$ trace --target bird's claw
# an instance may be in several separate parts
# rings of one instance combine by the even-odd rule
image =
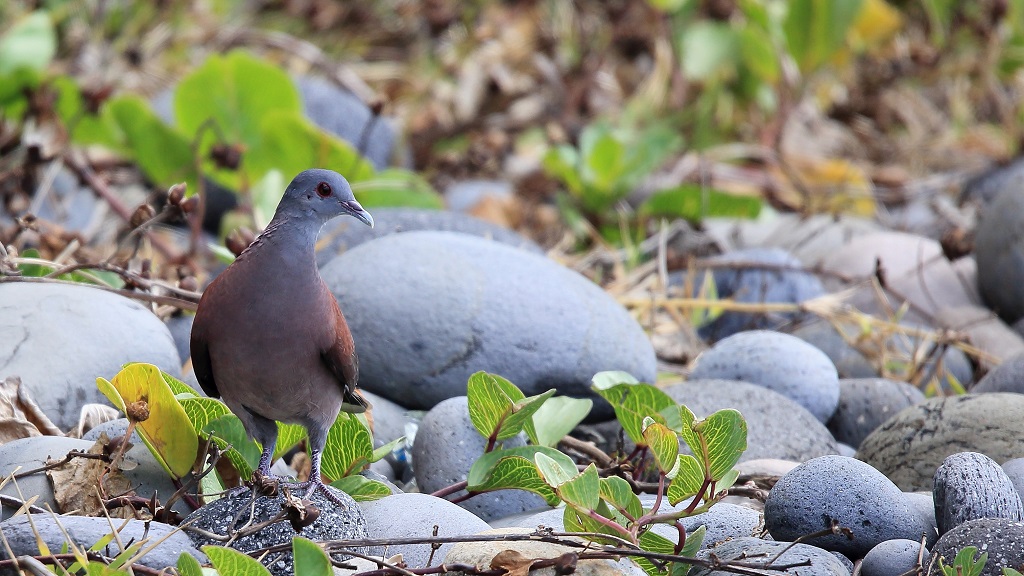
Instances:
[[[323,481],[308,480],[303,482],[289,483],[292,487],[297,489],[308,488],[303,497],[310,500],[317,490],[327,499],[337,506],[348,508],[351,504],[340,498],[333,493]]]
[[[264,496],[272,497],[277,495],[282,480],[271,474],[266,474],[259,470],[253,472],[251,480],[252,489],[254,493]]]

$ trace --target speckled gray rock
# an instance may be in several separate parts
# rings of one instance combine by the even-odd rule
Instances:
[[[310,498],[321,513],[314,522],[297,533],[287,521],[273,523],[256,532],[234,540],[230,547],[239,551],[246,552],[279,544],[291,543],[293,537],[299,535],[315,541],[354,539],[362,539],[367,537],[366,523],[360,507],[350,496],[339,490],[328,487],[334,495],[345,502],[345,506],[337,506],[318,491]],[[254,502],[249,489],[238,490],[200,508],[187,517],[184,522],[201,530],[224,536],[233,529],[237,530],[249,524],[266,521],[274,517],[281,511],[284,497],[280,492],[274,497],[260,496]],[[261,561],[275,576],[293,576],[293,556],[290,551],[265,556]],[[186,530],[189,537],[197,548],[210,544],[225,545],[200,533]],[[345,555],[337,554],[334,558],[343,559]],[[300,489],[298,495],[305,495],[305,489]]]
[[[755,510],[742,506],[725,502],[719,502],[711,507],[707,512],[682,519],[681,522],[688,534],[696,530],[701,526],[707,528],[701,549],[713,547],[724,541],[740,537],[759,537],[763,532],[764,526],[761,514]],[[657,525],[652,529],[657,533],[675,542],[678,537],[676,530],[667,525]],[[665,508],[680,509],[682,503],[674,507],[665,506]],[[644,505],[649,507],[652,503],[648,501]]]
[[[1019,494],[1024,498],[1024,458],[1014,458],[1003,463],[1002,467],[1004,471],[1013,484]]]
[[[988,560],[979,576],[1001,576],[1003,567],[1021,568],[1024,564],[1024,523],[1016,522],[1001,518],[986,518],[968,521],[944,534],[931,548],[932,554],[928,561],[938,565],[938,557],[942,557],[947,565],[951,564],[957,553],[968,546],[974,546],[978,551],[975,558],[983,552],[988,553]]]
[[[467,397],[463,396],[443,401],[428,412],[423,419],[417,432],[413,449],[413,467],[418,487],[424,492],[429,493],[465,480],[472,465],[484,452],[486,441],[474,427],[469,417]],[[501,490],[479,494],[459,504],[486,521],[544,506],[545,502],[539,495],[519,490]],[[523,446],[526,442],[521,435],[503,442],[505,447]]]
[[[918,559],[922,547],[920,541],[914,541],[906,539],[895,539],[880,543],[870,550],[864,558],[861,567],[861,576],[897,576],[913,570],[918,566]],[[927,560],[931,554],[925,547],[922,559]]]
[[[819,278],[803,270],[803,263],[781,248],[750,248],[726,253],[706,259],[709,264],[708,271],[712,273],[718,297],[746,303],[799,303],[825,294]],[[775,329],[795,320],[800,315],[792,313],[748,313],[725,311],[713,321],[699,328],[698,333],[704,339],[713,342],[745,330],[766,329]],[[675,272],[668,277],[669,286],[682,287],[686,278],[687,272]],[[706,273],[698,268],[694,282],[694,290],[699,291]]]
[[[823,352],[800,339],[790,335],[776,332],[759,330],[739,333],[722,340],[698,357],[690,375],[691,379],[717,379],[740,380],[763,386],[790,398],[805,407],[821,422],[827,422],[835,411],[839,398],[839,383],[835,366]]]
[[[1008,323],[1012,323],[1024,316],[1024,244],[1024,194],[1019,191],[1009,191],[1004,194],[1000,194],[980,211],[975,232],[975,257],[977,264],[977,280],[981,294],[987,304]]]
[[[827,551],[805,544],[793,544],[786,542],[766,541],[751,537],[743,537],[721,543],[712,549],[698,553],[698,558],[708,560],[710,553],[714,553],[720,560],[744,560],[748,568],[755,567],[759,558],[766,562],[768,558],[777,558],[774,563],[791,565],[810,561],[810,565],[796,566],[786,570],[786,574],[797,576],[849,576],[850,572],[840,560]],[[693,576],[731,576],[733,572],[700,567],[694,567],[689,574]]]
[[[1009,392],[1013,393],[1024,394],[1024,354],[1008,358],[989,372],[970,389],[970,393]]]
[[[880,426],[864,440],[858,450],[857,457],[873,466],[887,476],[902,489],[908,491],[931,490],[934,472],[946,457],[956,452],[971,451],[983,453],[999,462],[1024,455],[1024,446],[1020,441],[1021,422],[1024,422],[1024,395],[1007,393],[991,393],[927,399],[898,413]]]
[[[443,576],[468,576],[470,572],[454,569],[455,565],[489,566],[491,562],[499,553],[510,550],[515,552],[526,558],[555,558],[571,552],[579,552],[578,548],[547,542],[524,540],[503,541],[461,542],[455,544],[443,558],[444,564],[452,567]],[[578,560],[575,564],[573,573],[577,576],[645,576],[645,572],[637,565],[627,558],[618,559],[594,559]],[[484,531],[482,535],[494,535],[529,534],[533,530],[521,528],[510,527]],[[557,576],[560,572],[553,566],[534,568],[527,573],[531,576]]]
[[[372,240],[396,234],[420,231],[431,231],[454,232],[486,239],[543,255],[543,250],[533,242],[513,231],[466,214],[451,211],[408,208],[373,208],[374,228],[363,225],[353,226],[338,219],[328,222],[321,231],[316,258],[322,268],[336,256]]]
[[[77,424],[81,408],[87,403],[108,403],[96,386],[96,377],[112,378],[127,361],[149,362],[177,377],[181,373],[181,362],[172,338],[165,325],[141,304],[121,296],[91,287],[48,284],[7,283],[0,286],[0,380],[10,376],[20,376],[25,389],[54,423],[66,431]]]
[[[78,544],[84,549],[89,549],[104,537],[112,532],[110,520],[100,517],[62,516],[55,518],[48,514],[33,514],[31,520],[25,515],[0,522],[0,528],[15,557],[24,555],[33,556],[40,554],[36,535],[37,531],[51,551],[57,552],[69,542],[65,532],[70,538],[70,543]],[[144,549],[157,544],[139,560],[140,564],[157,570],[176,566],[179,557],[183,552],[191,555],[201,563],[208,562],[206,556],[195,547],[186,535],[173,526],[155,521],[128,520],[126,525],[118,531],[121,542],[130,543],[145,541]],[[120,553],[115,540],[98,552],[112,558]],[[0,559],[9,559],[6,547],[0,547]],[[113,525],[120,527],[124,520],[115,520]],[[0,570],[0,574],[14,574],[15,571]]]
[[[841,552],[851,557],[861,557],[880,542],[898,538],[917,539],[928,532],[928,527],[917,511],[908,503],[903,492],[877,470],[856,459],[838,456],[823,456],[801,464],[781,478],[770,491],[764,510],[765,524],[772,536],[778,541],[791,541],[811,533],[829,528],[833,520],[853,531],[853,540],[834,534],[804,541],[820,548]]]
[[[937,523],[940,535],[966,521],[981,518],[1004,518],[1014,521],[1024,521],[1024,504],[1009,478],[1000,466],[988,456],[974,452],[960,452],[947,457],[935,472],[933,493]]]
[[[377,500],[360,503],[370,538],[406,538],[431,536],[434,526],[438,526],[438,535],[443,537],[475,534],[490,528],[488,524],[470,512],[444,499],[421,493],[396,494]],[[426,567],[432,550],[429,544],[389,545],[387,554],[392,555],[401,553],[408,566],[414,568]],[[434,555],[433,565],[439,564],[453,545],[449,543],[442,545]]]
[[[747,449],[741,457],[741,461],[769,458],[802,462],[820,456],[838,453],[838,447],[826,427],[801,405],[778,393],[755,384],[732,380],[691,380],[665,387],[664,391],[677,401],[687,406],[698,417],[703,418],[718,410],[732,408],[740,411],[747,423]]]
[[[860,445],[861,441],[883,422],[903,409],[923,401],[925,397],[921,391],[907,383],[880,378],[867,378],[863,379],[840,379],[840,397],[837,409],[828,423],[828,427],[837,441],[848,444],[855,448]]]
[[[52,436],[37,436],[13,441],[0,446],[0,477],[5,477],[20,466],[22,472],[45,466],[47,458],[61,460],[72,450],[87,451],[95,442],[76,438]],[[147,447],[139,443],[126,452],[125,458],[138,464],[133,467],[128,466],[124,473],[139,496],[151,497],[156,492],[160,500],[164,501],[175,492],[175,487],[163,469],[157,462]],[[18,486],[26,499],[38,494],[36,505],[44,508],[48,505],[53,511],[61,512],[54,498],[52,482],[43,471],[18,479]],[[0,494],[18,498],[18,492],[12,481],[0,489]],[[182,499],[173,504],[173,510],[186,515],[192,510]],[[17,509],[4,505],[2,509],[2,519],[9,518]]]
[[[428,408],[445,399],[464,394],[468,377],[479,369],[502,375],[530,396],[554,387],[563,395],[591,397],[590,380],[601,370],[623,370],[643,381],[653,381],[656,370],[655,352],[642,328],[622,306],[592,282],[542,256],[468,235],[446,232],[411,232],[380,238],[349,251],[324,266],[321,274],[341,304],[359,350],[361,387],[413,408]]]

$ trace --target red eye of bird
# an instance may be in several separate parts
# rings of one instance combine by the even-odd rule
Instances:
[[[320,197],[325,198],[329,197],[332,193],[332,189],[330,185],[325,182],[320,182],[316,188],[317,193]]]

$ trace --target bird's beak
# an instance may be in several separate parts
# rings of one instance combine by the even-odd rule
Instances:
[[[345,210],[351,215],[372,228],[374,227],[374,222],[372,217],[357,201],[354,200],[350,201],[345,201],[341,203]]]

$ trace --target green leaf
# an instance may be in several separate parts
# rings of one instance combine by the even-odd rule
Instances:
[[[264,136],[261,124],[267,115],[291,112],[298,115],[302,113],[300,97],[292,81],[283,70],[266,61],[240,50],[236,50],[224,55],[213,54],[199,67],[181,81],[175,90],[173,106],[177,126],[186,134],[194,137],[201,126],[210,122],[217,128],[205,133],[204,142],[209,143],[214,141],[216,133],[222,134],[227,143],[244,145],[250,149],[259,144]]]
[[[713,480],[719,480],[731,471],[747,447],[747,428],[746,423],[741,414],[732,408],[717,411],[693,425],[694,430],[704,438],[707,449],[708,459],[708,472]]]
[[[214,568],[218,571],[220,576],[271,576],[269,571],[255,559],[239,551],[219,545],[204,545],[201,550],[206,554]]]
[[[681,36],[680,45],[683,72],[690,79],[704,81],[714,77],[731,76],[735,74],[736,65],[739,60],[739,42],[736,34],[728,24],[710,21],[698,21],[684,30]]]
[[[320,167],[332,169],[342,173],[353,186],[372,177],[374,173],[372,165],[363,159],[351,144],[322,131],[303,117],[299,112],[288,110],[275,110],[264,115],[260,124],[259,139],[250,145],[241,168],[250,181],[258,181],[270,170],[278,170],[289,180],[302,171],[312,167]],[[234,174],[218,172],[218,180],[228,183]]]
[[[108,101],[102,110],[102,114],[109,116],[118,131],[119,150],[135,160],[147,177],[156,184],[166,187],[184,181],[190,190],[196,189],[198,178],[193,165],[193,154],[190,143],[185,136],[163,123],[150,108],[147,102],[140,97],[126,94]]]
[[[306,438],[307,434],[305,428],[297,424],[287,424],[278,422],[278,437],[273,457],[275,461],[293,448]]]
[[[551,506],[556,506],[562,501],[555,491],[545,480],[541,475],[535,462],[520,455],[504,455],[491,466],[485,479],[477,484],[470,484],[466,489],[476,492],[483,492],[507,489],[515,489],[528,491],[540,495]]]
[[[629,517],[634,520],[640,517],[643,513],[643,508],[639,499],[632,489],[627,481],[620,477],[615,476],[605,478],[601,478],[599,489],[601,498],[610,504],[621,513],[628,514]]]
[[[57,39],[53,24],[48,13],[37,9],[19,20],[0,37],[0,77],[24,69],[43,72],[56,54]]]
[[[426,209],[444,209],[444,203],[442,198],[422,175],[408,170],[393,168],[388,168],[367,179],[354,183],[352,187],[357,198],[365,208],[399,206]]]
[[[323,454],[322,473],[333,481],[346,476],[364,467],[369,461],[373,453],[373,443],[371,433],[359,420],[350,416],[342,411],[328,432],[327,441]]]
[[[848,31],[854,23],[860,11],[863,0],[790,0],[783,28],[790,51],[802,71],[808,73],[823,64],[845,45]]]
[[[535,457],[535,463],[548,484],[554,486],[556,492],[565,503],[582,511],[593,510],[600,504],[600,481],[596,466],[592,463],[582,472],[572,478],[563,480],[560,474],[561,469],[557,463],[542,453],[538,453]]]
[[[330,485],[343,491],[350,495],[355,501],[359,502],[376,500],[390,495],[392,490],[384,483],[355,474],[334,481]]]
[[[210,421],[201,431],[206,435],[211,436],[218,447],[225,451],[230,444],[231,448],[225,454],[234,466],[242,478],[250,478],[261,457],[261,449],[255,442],[249,439],[242,423],[235,415],[230,413]]]
[[[652,417],[645,417],[642,422],[642,434],[645,444],[649,446],[654,456],[660,472],[664,474],[671,474],[677,464],[679,451],[679,441],[676,433],[664,425],[657,422]]]
[[[595,391],[611,404],[621,425],[632,440],[639,446],[646,446],[646,441],[643,436],[643,418],[651,417],[656,421],[674,430],[681,426],[678,416],[677,403],[669,396],[659,389],[648,384],[620,384],[614,387],[602,389],[595,387]]]
[[[177,569],[180,576],[203,576],[201,563],[188,553],[182,552],[178,558]]]
[[[592,379],[592,387],[597,391],[610,389],[622,384],[627,384],[634,385],[640,383],[635,377],[628,373],[623,371],[603,371],[594,375]]]
[[[265,229],[270,222],[282,197],[283,192],[287,185],[281,170],[271,169],[251,188],[250,193],[254,221],[258,229]]]
[[[178,398],[178,402],[182,407],[192,425],[194,431],[198,434],[202,432],[210,422],[231,413],[227,406],[221,401],[217,399],[205,397],[191,396],[193,397]]]
[[[148,405],[149,415],[148,419],[138,422],[136,430],[155,458],[167,472],[177,478],[182,478],[190,472],[198,451],[198,438],[187,415],[162,377],[160,369],[151,364],[136,363],[127,365],[110,381],[97,377],[97,384],[100,390],[116,407],[126,412],[127,405],[144,400]]]
[[[402,436],[387,443],[373,450],[370,460],[370,462],[377,462],[393,452],[397,447],[405,443],[406,437]]]
[[[533,415],[532,419],[524,427],[529,437],[534,444],[553,447],[575,428],[589,413],[594,402],[589,399],[580,399],[563,396],[556,396],[549,399],[541,405]]]
[[[774,84],[779,80],[781,73],[778,55],[767,32],[754,26],[746,26],[739,31],[739,47],[743,64],[761,80],[770,84]]]
[[[696,184],[682,184],[680,186],[655,192],[640,205],[639,210],[641,215],[652,217],[683,218],[693,222],[700,222],[707,218],[716,217],[739,218],[756,218],[760,213],[762,202],[760,198],[752,196],[740,196],[702,187]]]
[[[647,531],[640,535],[638,540],[641,548],[646,551],[664,554],[674,554],[676,543],[652,531]],[[691,566],[687,564],[676,562],[670,564],[670,570],[667,574],[653,564],[650,560],[639,557],[628,557],[635,562],[650,576],[685,576]],[[686,534],[686,541],[679,555],[689,557],[695,557],[703,541],[706,531],[706,527],[702,525],[692,532]]]
[[[567,145],[560,145],[548,151],[545,155],[542,164],[546,172],[551,176],[564,182],[572,195],[579,197],[583,195],[583,184],[578,172],[580,161],[579,154],[575,148]]]
[[[698,460],[691,455],[685,454],[679,454],[677,471],[666,492],[670,504],[674,505],[696,495],[704,484],[705,474],[702,466]]]
[[[295,574],[305,576],[334,576],[331,560],[323,549],[318,545],[310,540],[296,535],[293,539],[294,568]]]
[[[486,438],[508,439],[515,436],[521,432],[524,424],[537,409],[543,401],[554,394],[554,390],[528,399],[514,384],[499,376],[480,371],[471,375],[467,383],[468,408],[471,421],[480,434]]]
[[[189,397],[199,397],[196,391],[189,385],[169,374],[161,370],[160,374],[162,378],[176,398]]]

